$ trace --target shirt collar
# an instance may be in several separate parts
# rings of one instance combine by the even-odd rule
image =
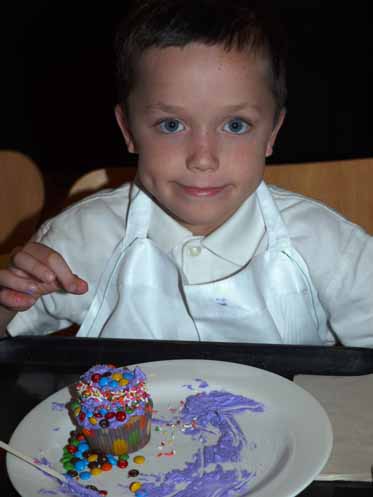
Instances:
[[[264,222],[260,211],[255,193],[248,197],[236,212],[220,227],[209,235],[203,238],[202,245],[208,250],[220,257],[241,267],[247,263],[249,259],[253,256],[262,238],[264,231]],[[192,238],[200,238],[182,226],[170,216],[153,201],[153,206],[148,235],[160,249],[169,254],[174,247]]]

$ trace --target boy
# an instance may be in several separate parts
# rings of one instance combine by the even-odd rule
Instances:
[[[341,342],[348,345],[373,346],[372,240],[364,231],[317,202],[274,188],[269,189],[262,181],[264,167],[283,122],[286,91],[281,39],[276,22],[253,1],[233,0],[226,5],[218,0],[143,0],[136,2],[119,35],[118,52],[120,103],[116,109],[116,117],[129,151],[139,155],[137,183],[90,197],[43,226],[34,241],[15,254],[11,268],[0,273],[1,327],[8,325],[9,334],[36,333],[46,334],[74,323],[80,324],[79,336],[260,342],[321,345]],[[15,311],[21,311],[9,322]]]

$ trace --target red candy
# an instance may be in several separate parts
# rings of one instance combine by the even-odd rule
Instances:
[[[120,411],[116,413],[116,419],[119,421],[124,421],[126,418],[126,413],[124,411]]]
[[[117,465],[119,468],[123,469],[127,467],[128,465],[128,461],[124,460],[118,460]]]
[[[77,447],[76,447],[73,445],[67,445],[66,448],[69,453],[73,454],[78,451]]]
[[[103,497],[108,495],[108,492],[105,490],[100,490],[99,493],[100,496],[104,496]]]
[[[84,421],[84,420],[86,416],[86,415],[82,410],[79,415],[79,419],[80,421]]]
[[[101,375],[97,373],[96,373],[91,376],[91,380],[95,383],[96,383],[101,379]]]
[[[109,413],[105,414],[105,418],[107,419],[111,419],[115,417],[115,413],[113,412],[107,412]]]
[[[110,463],[106,462],[105,463],[101,465],[101,470],[104,471],[110,471],[112,469],[112,465]]]
[[[84,436],[85,435],[80,434],[76,436],[76,439],[79,441],[84,441],[86,440]]]

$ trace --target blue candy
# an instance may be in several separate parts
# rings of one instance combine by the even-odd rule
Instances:
[[[89,463],[85,460],[79,460],[74,464],[74,468],[79,472],[82,471],[87,468],[88,464]]]
[[[91,474],[89,472],[85,471],[79,474],[80,479],[85,480],[89,480],[91,478]]]
[[[90,449],[89,445],[85,442],[80,442],[82,443],[79,443],[77,447],[78,451],[82,452],[82,453]]]
[[[107,377],[102,377],[99,381],[99,385],[102,387],[106,386],[107,384],[108,386],[109,380]]]
[[[135,497],[145,497],[147,496],[147,492],[145,490],[141,489],[140,489],[135,492]]]

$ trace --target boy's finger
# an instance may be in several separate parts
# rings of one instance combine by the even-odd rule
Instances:
[[[64,290],[73,293],[85,293],[88,288],[88,284],[73,273],[63,257],[59,253],[48,247],[37,243],[30,243],[25,247],[24,251],[16,255],[16,258],[21,256],[21,254],[25,254],[37,259],[34,266],[37,270],[42,272],[43,278],[40,280],[47,284],[52,283],[54,278],[56,278]],[[42,267],[36,264],[42,264]],[[44,271],[46,267],[47,272]],[[53,278],[50,277],[52,273]]]
[[[10,269],[15,272],[22,278],[21,272],[26,273],[29,277],[32,276],[36,278],[40,281],[47,283],[51,282],[55,280],[56,276],[53,271],[50,269],[33,254],[29,254],[27,251],[23,250],[18,252],[12,256],[12,265]]]
[[[28,309],[35,303],[35,299],[28,295],[12,290],[4,289],[0,289],[0,304],[7,309],[15,311],[24,311]]]
[[[13,290],[30,295],[37,295],[39,286],[38,282],[29,278],[22,277],[16,274],[11,270],[0,270],[0,277],[1,287]]]

